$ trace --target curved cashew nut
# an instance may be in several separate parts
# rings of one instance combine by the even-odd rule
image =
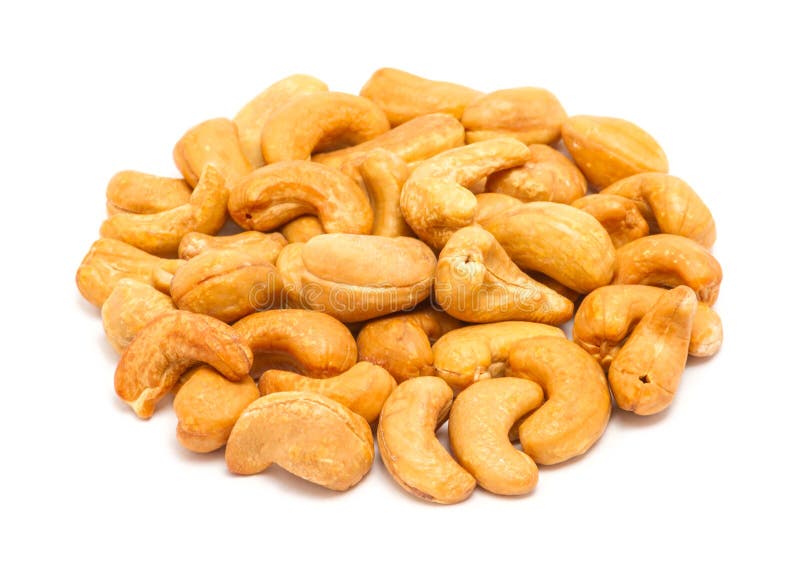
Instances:
[[[377,431],[378,445],[383,463],[397,483],[408,492],[422,499],[445,504],[457,503],[467,498],[475,488],[475,479],[456,462],[439,442],[435,434],[437,424],[443,421],[451,407],[453,394],[449,386],[440,378],[424,376],[404,381],[390,395],[383,407]]]
[[[374,442],[369,424],[360,416],[330,398],[310,392],[280,392],[264,396],[251,403],[239,417],[228,439],[225,456],[228,468],[232,473],[249,475],[261,472],[274,463],[294,475],[332,490],[344,491],[358,483],[370,470],[374,456]]]
[[[542,272],[579,293],[585,293],[609,283],[613,277],[616,257],[614,246],[608,234],[601,224],[591,215],[568,205],[546,202],[529,202],[490,217],[482,222],[483,227],[493,235],[521,270]]]
[[[140,418],[149,418],[153,414],[157,402],[170,391],[184,371],[198,362],[204,362],[214,367],[229,380],[240,380],[247,377],[253,360],[252,353],[229,326],[211,317],[182,311],[174,311],[155,318],[139,332],[123,353],[115,372],[115,388],[119,397],[129,405]]]
[[[566,337],[560,328],[538,323],[515,321],[502,322],[474,325],[451,331],[442,336],[433,346],[434,367],[437,375],[443,378],[453,388],[457,390],[465,388],[474,382],[484,379],[507,375],[506,365],[511,347],[522,339],[541,336]]]
[[[405,237],[388,237],[368,235],[325,234],[313,238],[305,244],[291,244],[285,247],[278,258],[277,266],[290,300],[306,308],[328,313],[345,322],[358,322],[414,307],[429,296],[437,259],[432,251],[419,240]],[[385,258],[392,258],[388,264]]]
[[[649,235],[649,225],[634,201],[617,195],[603,193],[584,196],[572,202],[571,205],[588,213],[600,222],[609,234],[615,247],[618,248],[632,241]]]
[[[606,370],[618,353],[622,345],[633,329],[647,312],[651,311],[659,299],[668,291],[662,288],[642,285],[613,285],[596,289],[585,297],[575,315],[573,327],[573,337],[576,343],[597,359]],[[713,356],[720,348],[723,338],[722,324],[718,314],[706,304],[699,302],[693,321],[688,353],[692,356],[699,357]]]
[[[460,229],[452,235],[440,253],[435,276],[435,291],[437,302],[452,316],[468,322],[483,323],[512,320],[519,320],[553,324],[562,324],[572,317],[573,309],[572,302],[531,278],[517,268],[494,237],[480,226],[475,225]]]
[[[464,109],[461,121],[467,130],[466,137],[467,144],[501,136],[511,136],[527,144],[550,144],[558,141],[561,136],[561,127],[567,116],[561,104],[553,94],[545,89],[533,87],[521,87],[495,91],[475,99]]]
[[[687,237],[707,248],[712,246],[716,238],[715,223],[710,211],[696,192],[682,179],[662,173],[642,173],[618,181],[603,190],[603,194],[616,195],[634,200],[644,217],[662,232]]]
[[[714,304],[718,296],[723,274],[719,262],[701,245],[686,237],[669,234],[657,234],[638,239],[625,245],[617,250],[617,270],[612,284],[638,284],[653,285],[671,288],[680,285],[686,285],[695,291],[699,300],[710,305]]]
[[[307,215],[303,215],[287,223],[281,227],[280,231],[289,243],[304,243],[314,237],[325,233],[324,229],[316,216]]]
[[[121,240],[152,254],[165,255],[175,254],[178,250],[181,239],[190,232],[217,233],[222,227],[226,219],[229,192],[222,174],[210,163],[204,170],[199,183],[191,196],[189,203],[163,212],[150,214],[121,213],[108,218],[101,226],[100,232],[103,237]]]
[[[328,90],[327,85],[320,80],[308,75],[296,74],[287,77],[269,86],[250,101],[237,113],[233,120],[237,127],[240,141],[243,152],[253,166],[258,167],[265,165],[264,159],[261,152],[261,136],[264,124],[273,112],[293,97]]]
[[[176,144],[173,151],[173,158],[176,165],[187,182],[193,187],[199,183],[203,171],[208,164],[214,165],[229,183],[233,183],[240,177],[247,174],[254,169],[245,156],[240,145],[237,127],[232,121],[225,118],[216,118],[201,123],[187,131]]]
[[[196,232],[192,232],[185,235],[180,242],[178,253],[180,258],[188,260],[206,251],[225,249],[245,249],[259,255],[264,260],[274,264],[280,251],[287,243],[286,239],[279,233],[263,233],[259,231],[248,231],[227,236],[214,236]]]
[[[371,362],[384,368],[399,382],[416,377],[434,374],[432,344],[448,331],[461,327],[462,323],[444,313],[426,305],[412,312],[388,316],[365,324],[358,334],[357,341],[359,359]]]
[[[391,237],[398,236],[414,236],[413,232],[404,220],[400,207],[400,197],[402,188],[409,175],[409,169],[405,162],[394,154],[382,149],[376,149],[366,155],[358,170],[361,176],[365,188],[370,198],[374,212],[374,219],[371,234]]]
[[[393,127],[419,116],[434,113],[445,113],[460,119],[466,106],[483,94],[470,88],[453,83],[430,80],[397,69],[383,68],[376,71],[362,88],[360,94],[374,101],[385,113]]]
[[[155,286],[159,291],[168,292],[171,276],[184,261],[157,257],[147,253],[135,247],[118,240],[107,238],[103,238],[94,242],[76,272],[76,284],[83,298],[100,308],[110,295],[118,282],[125,278],[131,278],[146,284]]]
[[[184,180],[153,175],[135,171],[121,171],[113,176],[109,182],[106,190],[107,204],[109,216],[123,212],[143,214],[155,213],[171,209],[188,203],[192,192],[191,188]]]
[[[605,376],[601,367],[591,356],[574,343],[563,338],[553,337],[538,337],[518,342],[510,351],[509,362],[511,375],[535,381],[542,387],[547,401],[519,426],[519,435],[523,450],[539,464],[554,464],[565,461],[586,452],[600,437],[606,428],[611,413],[611,400]]]
[[[665,292],[639,322],[609,367],[608,380],[618,407],[642,415],[650,415],[660,412],[670,405],[678,388],[687,358],[690,337],[697,301],[694,292],[686,286],[680,286]]]
[[[103,327],[107,337],[113,348],[120,354],[141,329],[154,318],[164,313],[175,310],[175,305],[170,297],[151,286],[134,279],[124,278],[117,283],[107,300],[103,303],[101,311]]]
[[[211,452],[225,445],[232,429],[238,418],[247,406],[259,397],[259,391],[253,379],[248,376],[237,382],[232,382],[208,366],[199,366],[185,374],[185,381],[175,395],[173,407],[178,419],[176,430],[177,439],[186,449],[201,453]]]
[[[379,366],[366,362],[358,362],[348,370],[337,376],[323,379],[311,378],[291,372],[279,370],[268,370],[259,378],[258,389],[262,395],[283,391],[301,391],[314,392],[333,399],[361,416],[370,423],[377,419],[386,400],[397,384],[389,373]]]
[[[372,139],[357,145],[330,152],[315,154],[311,159],[338,169],[348,163],[359,165],[368,154],[377,149],[382,149],[393,153],[409,164],[427,159],[447,150],[464,145],[464,128],[458,120],[447,114],[430,114],[417,117]]]
[[[454,231],[473,223],[477,205],[475,196],[467,189],[470,185],[495,171],[523,164],[531,154],[524,144],[512,138],[496,138],[447,151],[423,162],[413,171],[403,188],[401,198],[401,210],[406,221],[420,238],[435,249],[441,249]]]
[[[457,461],[473,476],[481,487],[490,492],[503,495],[521,495],[532,491],[538,480],[538,469],[534,461],[525,453],[517,450],[509,440],[509,431],[517,421],[540,406],[544,398],[542,388],[534,382],[525,379],[503,377],[477,382],[459,394],[453,403],[448,424],[450,445]]]
[[[476,194],[477,206],[475,217],[475,222],[482,225],[489,219],[506,212],[523,204],[519,199],[500,193],[482,193],[477,195]]]
[[[523,165],[494,173],[487,178],[485,187],[488,192],[508,195],[526,202],[533,201],[548,201],[568,204],[584,195],[587,190],[587,181],[574,163],[558,151],[545,144],[529,144],[530,157]]]
[[[267,164],[290,160],[306,160],[314,153],[335,149],[344,145],[353,145],[367,141],[389,130],[390,125],[381,109],[367,98],[343,93],[323,91],[293,98],[272,112],[264,124],[261,137],[261,149],[264,160]]]
[[[232,327],[254,352],[256,359],[252,369],[257,376],[266,368],[277,368],[300,372],[304,375],[316,377],[329,377],[343,373],[354,365],[357,359],[357,349],[355,341],[347,327],[332,317],[322,313],[297,309],[283,309],[254,313],[236,322]]]
[[[366,195],[358,185],[343,173],[323,165],[305,161],[286,161],[262,167],[242,179],[233,188],[228,205],[229,212],[236,223],[248,230],[270,231],[303,214],[317,215],[326,232],[339,232],[365,234],[370,232],[373,222],[373,213]]]

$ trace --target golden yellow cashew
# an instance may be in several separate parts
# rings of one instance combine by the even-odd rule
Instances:
[[[403,186],[409,175],[409,169],[405,162],[393,153],[378,148],[367,154],[358,169],[371,202],[374,213],[374,219],[371,234],[390,237],[399,236],[414,236],[413,232],[404,220],[400,207],[400,197]]]
[[[373,222],[373,214],[366,194],[354,181],[342,173],[329,167],[306,161],[285,161],[260,168],[242,179],[232,189],[228,209],[233,220],[247,230],[271,231],[302,215],[311,214],[318,216],[325,231],[364,234],[370,233]]]
[[[102,307],[101,312],[104,331],[113,348],[120,354],[141,329],[154,318],[166,312],[176,310],[171,298],[150,285],[134,279],[125,278],[118,281]]]
[[[228,439],[225,456],[228,468],[232,473],[248,475],[262,472],[274,463],[294,475],[332,490],[344,491],[358,483],[370,470],[374,456],[374,442],[369,424],[360,416],[330,398],[310,392],[278,392],[260,398],[252,402],[239,417]]]
[[[341,93],[323,91],[292,98],[272,112],[264,123],[261,135],[261,149],[265,163],[270,164],[282,161],[308,159],[313,153],[327,151],[347,145],[355,145],[371,139],[389,130],[390,126],[382,110],[367,98]]]
[[[649,134],[631,122],[617,118],[590,116],[574,116],[567,119],[562,128],[562,135],[565,146],[589,182],[602,189],[621,179],[643,172],[668,172],[668,162],[663,150]]]
[[[303,215],[283,225],[280,230],[282,235],[285,237],[288,243],[304,243],[315,236],[326,233],[317,216]]]
[[[180,243],[178,253],[180,258],[188,260],[206,251],[225,249],[244,249],[259,255],[264,260],[274,264],[280,251],[287,243],[286,239],[279,233],[264,233],[257,231],[248,231],[228,236],[214,236],[196,232],[189,233],[183,237]]]
[[[606,427],[611,413],[611,400],[604,372],[597,362],[588,353],[572,342],[560,337],[536,337],[519,342],[511,348],[509,359],[510,375],[531,380],[539,384],[544,391],[546,402],[519,426],[519,435],[523,450],[537,463],[545,465],[559,463],[584,453],[600,438]]]
[[[454,390],[460,390],[479,380],[508,375],[506,365],[511,347],[518,342],[527,338],[543,336],[565,337],[563,331],[557,327],[533,322],[508,321],[468,326],[445,333],[433,346],[434,368],[437,376],[442,377]]]
[[[608,380],[618,408],[642,415],[651,415],[666,409],[672,401],[679,385],[686,361],[697,300],[693,290],[685,286],[679,286],[664,293],[636,326],[609,367]]]
[[[278,81],[265,89],[243,107],[233,119],[238,129],[239,139],[243,152],[252,165],[257,168],[265,165],[261,150],[261,137],[264,125],[274,111],[294,97],[321,91],[327,91],[328,87],[324,82],[309,75],[295,74]]]
[[[191,195],[191,187],[182,179],[164,177],[133,171],[126,170],[115,174],[109,182],[106,191],[108,216],[122,212],[144,214],[155,213],[171,209],[188,203]]]
[[[411,174],[402,191],[401,200],[401,210],[406,221],[419,238],[435,249],[441,249],[453,232],[473,223],[477,207],[476,196],[466,188],[495,171],[523,164],[531,154],[524,144],[512,138],[496,138],[444,152],[421,163]]]
[[[475,488],[475,479],[455,461],[439,442],[435,434],[438,425],[445,420],[452,404],[453,391],[442,379],[428,376],[409,379],[400,384],[390,395],[383,407],[377,431],[378,445],[383,463],[397,483],[408,492],[422,499],[444,504],[457,503],[467,498]]]
[[[167,394],[186,370],[199,362],[204,362],[212,366],[230,380],[240,380],[247,377],[253,360],[252,353],[231,327],[211,317],[182,311],[173,311],[159,316],[142,328],[123,353],[115,372],[115,388],[118,395],[141,418],[151,417],[159,400]]]
[[[440,253],[435,276],[435,292],[437,302],[452,316],[468,322],[484,323],[513,320],[531,321],[558,325],[572,318],[573,306],[570,301],[528,276],[515,265],[494,237],[480,226],[474,225],[459,230],[452,235]]]
[[[612,284],[644,284],[671,288],[680,285],[687,285],[695,291],[700,301],[713,305],[717,299],[722,278],[722,269],[717,260],[701,245],[686,237],[669,234],[657,234],[638,239],[625,245],[617,250],[617,270]]]
[[[279,370],[267,370],[261,377],[258,384],[259,392],[263,395],[283,391],[301,391],[314,392],[330,398],[340,403],[352,411],[360,415],[370,423],[377,419],[386,400],[396,385],[394,378],[383,368],[368,362],[358,362],[348,370],[337,376],[326,378],[310,378],[296,373]]]
[[[605,193],[588,195],[573,201],[571,205],[588,213],[598,220],[608,232],[615,247],[618,248],[632,241],[649,235],[649,226],[647,221],[642,215],[634,201],[626,198]]]
[[[371,99],[384,111],[393,127],[419,116],[434,113],[445,113],[460,119],[466,106],[482,94],[470,88],[447,82],[430,80],[397,69],[383,68],[376,71],[361,89],[361,96]]]
[[[235,422],[247,406],[259,397],[258,388],[250,375],[237,382],[232,382],[210,367],[204,365],[191,370],[184,375],[185,380],[175,395],[173,405],[178,421],[176,431],[177,439],[186,449],[201,453],[211,452],[225,445]]]
[[[175,208],[157,213],[148,214],[120,213],[109,218],[102,224],[100,232],[103,237],[121,240],[149,253],[160,255],[173,255],[177,253],[181,239],[190,232],[217,233],[226,221],[229,190],[222,175],[213,165],[209,164],[203,171],[199,182],[188,203]]]
[[[254,168],[245,156],[240,145],[237,127],[232,121],[225,118],[216,118],[201,123],[187,131],[177,143],[173,151],[173,158],[176,165],[188,184],[194,187],[199,183],[203,171],[208,164],[213,165],[230,184],[234,183],[238,178],[247,174]]]
[[[491,218],[506,212],[523,204],[519,199],[500,193],[483,193],[476,195],[477,207],[475,217],[475,222],[482,225]]]
[[[503,377],[477,382],[459,394],[453,403],[448,424],[448,430],[451,448],[456,459],[476,480],[479,486],[492,493],[504,495],[522,495],[533,490],[538,480],[538,469],[533,459],[513,446],[509,439],[509,431],[517,421],[540,406],[544,398],[542,388],[534,382],[524,379]]]
[[[500,136],[511,136],[527,144],[550,144],[558,141],[561,136],[561,128],[567,116],[558,99],[550,92],[542,88],[530,87],[521,87],[495,91],[475,99],[464,109],[461,121],[466,130],[466,140],[468,144]]]

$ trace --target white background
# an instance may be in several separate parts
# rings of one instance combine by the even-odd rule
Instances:
[[[354,3],[177,3],[168,5],[8,2],[0,10],[0,143],[3,222],[2,253],[2,461],[0,489],[0,565],[27,565],[50,561],[115,564],[358,564],[643,564],[729,560],[763,564],[798,564],[798,447],[797,267],[798,257],[798,42],[795,16],[768,2],[684,8],[678,4],[584,5],[499,1],[440,3],[430,2]],[[672,172],[688,180],[713,210],[719,227],[715,253],[726,271],[718,306],[725,325],[725,346],[715,359],[689,365],[676,401],[666,414],[647,419],[615,413],[605,436],[591,452],[575,462],[543,469],[536,492],[524,498],[497,498],[479,490],[463,505],[444,507],[419,502],[398,489],[377,460],[369,476],[351,492],[335,495],[276,469],[248,479],[227,474],[221,453],[197,457],[180,448],[174,436],[175,417],[166,403],[149,423],[140,421],[114,397],[112,380],[116,356],[105,342],[97,310],[78,296],[73,275],[104,219],[104,185],[121,168],[177,176],[171,157],[173,144],[187,128],[207,118],[233,115],[251,96],[289,73],[317,75],[336,90],[354,92],[380,66],[396,66],[424,76],[463,83],[485,91],[521,85],[543,86],[555,92],[569,112],[627,117],[651,132],[668,152]]]

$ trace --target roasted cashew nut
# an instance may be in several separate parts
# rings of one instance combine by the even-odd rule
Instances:
[[[448,425],[450,445],[456,459],[476,480],[478,485],[492,493],[504,495],[521,495],[532,491],[538,482],[538,469],[533,459],[513,446],[509,439],[509,431],[517,421],[540,406],[544,398],[541,386],[529,380],[504,377],[476,382],[456,397],[451,410]]]
[[[228,468],[232,473],[248,475],[261,472],[268,468],[273,462],[294,475],[332,490],[344,491],[358,483],[370,470],[374,456],[374,442],[369,424],[360,416],[330,398],[310,392],[280,392],[264,396],[251,403],[239,417],[228,439],[225,456]]]
[[[107,337],[113,348],[120,353],[127,347],[141,329],[154,318],[164,313],[175,310],[175,306],[171,298],[150,285],[134,279],[124,278],[117,283],[108,298],[103,304],[101,311],[103,327]]]
[[[285,237],[288,243],[305,243],[315,236],[326,233],[317,216],[303,215],[283,225],[280,230],[282,235]]]
[[[129,405],[140,418],[151,418],[158,400],[167,394],[186,370],[200,361],[212,366],[228,379],[237,381],[247,377],[253,360],[252,352],[241,340],[238,334],[227,325],[209,316],[180,311],[174,311],[159,316],[142,328],[123,353],[115,372],[115,388],[119,397]]]
[[[482,225],[489,219],[506,212],[523,204],[522,200],[500,193],[481,193],[476,196],[477,204],[477,208],[475,216],[475,222]]]
[[[403,186],[409,175],[409,169],[405,162],[397,156],[385,150],[377,149],[367,154],[358,169],[371,202],[374,213],[374,219],[371,234],[390,237],[399,236],[414,236],[413,232],[404,220],[400,207],[400,197]]]
[[[601,367],[588,353],[570,341],[556,337],[538,337],[519,342],[510,349],[509,362],[511,375],[531,380],[539,384],[545,392],[546,402],[519,426],[519,436],[523,449],[536,463],[545,465],[559,463],[584,453],[598,440],[606,428],[611,413],[611,400],[605,376]]]
[[[279,233],[270,233],[266,234],[258,231],[248,231],[228,236],[214,236],[196,232],[192,232],[185,235],[180,242],[178,253],[180,258],[188,260],[206,251],[225,249],[244,249],[258,255],[264,260],[274,264],[280,251],[287,243],[286,239]]]
[[[404,381],[390,395],[381,412],[377,433],[378,445],[383,463],[393,478],[403,489],[422,499],[444,504],[457,503],[467,498],[475,488],[475,479],[455,461],[439,442],[435,433],[437,426],[446,418],[452,403],[453,392],[441,378],[424,376]]]
[[[214,165],[220,172],[229,184],[233,184],[238,178],[249,173],[254,168],[245,156],[240,145],[237,127],[233,122],[225,118],[216,118],[204,122],[192,128],[183,135],[174,148],[173,155],[174,162],[189,185],[193,187],[199,183],[203,171],[208,164]]]
[[[588,195],[571,202],[571,205],[584,211],[591,215],[601,223],[608,233],[615,247],[618,248],[632,241],[649,235],[649,227],[648,223],[633,200],[605,193]]]
[[[182,179],[164,177],[133,171],[121,171],[112,177],[108,184],[106,192],[108,216],[123,212],[143,214],[155,213],[171,209],[185,204],[189,202],[192,190],[190,186]]]

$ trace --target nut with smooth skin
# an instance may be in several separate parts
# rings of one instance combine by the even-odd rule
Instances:
[[[231,185],[240,177],[249,173],[254,168],[246,157],[239,142],[238,130],[234,122],[226,118],[216,118],[201,123],[188,130],[175,145],[173,152],[174,162],[188,184],[194,187],[199,183],[203,171],[209,163],[214,166]]]
[[[390,237],[399,236],[415,236],[403,217],[400,207],[400,197],[403,186],[409,175],[409,169],[405,162],[396,155],[383,149],[377,149],[367,154],[358,168],[365,189],[369,195],[374,215],[374,219],[371,234]]]
[[[325,233],[325,230],[317,217],[310,215],[303,215],[283,225],[280,230],[282,235],[285,237],[288,243],[304,243],[314,237]]]
[[[107,206],[109,216],[123,212],[142,214],[156,213],[174,208],[188,203],[191,197],[192,189],[183,178],[171,178],[158,176],[135,171],[126,170],[115,174],[109,182],[106,190]]]
[[[141,329],[154,318],[164,313],[175,310],[175,306],[171,298],[150,285],[134,279],[124,278],[117,283],[108,298],[103,304],[101,311],[103,327],[109,342],[119,354],[127,347]]]
[[[601,223],[608,233],[615,247],[618,248],[632,241],[649,235],[649,227],[648,223],[633,200],[603,192],[605,193],[588,195],[573,201],[571,205],[586,212],[591,215]]]
[[[196,232],[187,233],[180,242],[178,254],[180,258],[188,260],[206,251],[225,249],[245,249],[259,255],[264,260],[274,264],[280,251],[287,243],[286,239],[279,233],[270,233],[266,234],[258,231],[248,231],[228,236],[214,236]]]

